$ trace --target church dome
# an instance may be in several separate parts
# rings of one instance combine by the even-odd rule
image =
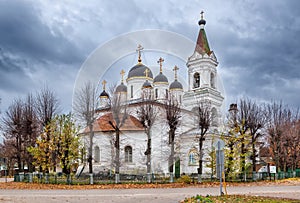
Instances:
[[[160,72],[154,79],[154,83],[168,83],[168,79],[167,78],[164,74]]]
[[[109,98],[109,95],[104,89],[100,95],[100,98]]]
[[[149,78],[153,78],[153,75],[151,71],[148,67],[141,63],[138,63],[138,64],[131,68],[128,74],[128,78],[127,80],[131,78],[138,77],[145,77],[145,72],[147,68],[149,70],[148,75]]]
[[[146,80],[143,85],[142,87],[143,89],[146,88],[152,88],[152,87],[151,83],[147,80]]]
[[[121,84],[117,86],[116,91],[117,93],[126,92],[127,92],[127,87],[128,86],[124,85],[123,81]]]
[[[171,90],[178,89],[183,90],[183,87],[181,83],[176,80],[173,82],[172,82],[169,88]]]

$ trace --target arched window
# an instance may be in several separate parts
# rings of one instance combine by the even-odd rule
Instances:
[[[212,124],[211,122],[212,126],[217,126],[218,124],[217,112],[216,108],[213,107],[211,110],[211,118]]]
[[[156,87],[155,92],[155,97],[157,100],[158,96],[158,89]]]
[[[131,98],[133,98],[133,85],[131,85],[131,91],[130,89],[131,93]]]
[[[166,98],[167,100],[169,96],[168,92],[168,89],[166,89],[165,93],[166,91]]]
[[[132,162],[132,147],[130,146],[126,146],[125,149],[125,162],[130,162],[128,163]]]
[[[210,84],[211,88],[215,88],[215,76],[212,72],[210,78]]]
[[[194,88],[196,88],[200,87],[200,75],[197,71],[194,75],[194,83],[193,81]]]
[[[197,165],[197,161],[198,157],[196,149],[191,149],[188,155],[189,159],[188,164],[191,165]]]
[[[94,161],[96,162],[100,162],[100,149],[97,145],[94,149]]]

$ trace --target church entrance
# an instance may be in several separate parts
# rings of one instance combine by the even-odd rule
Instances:
[[[179,178],[180,176],[180,159],[179,156],[176,160],[175,165],[175,178]]]

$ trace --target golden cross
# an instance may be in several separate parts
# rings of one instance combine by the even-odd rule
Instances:
[[[174,66],[173,70],[175,74],[175,80],[177,80],[177,70],[179,70],[179,69],[175,64],[175,68]]]
[[[204,10],[203,12],[203,9],[200,13],[201,15],[201,19],[203,19]]]
[[[158,61],[156,62],[160,64],[160,73],[162,73],[162,64],[164,61],[164,60],[161,56]]]
[[[120,73],[121,75],[121,80],[123,84],[124,78],[125,70],[124,72],[123,68]]]
[[[107,83],[107,81],[105,80],[103,80],[102,85],[103,85],[103,89],[104,91]]]
[[[148,78],[148,74],[150,71],[147,67],[145,71],[144,71],[146,78]]]
[[[141,59],[141,50],[145,49],[139,44],[136,50],[138,53],[138,61],[140,64],[142,60]]]

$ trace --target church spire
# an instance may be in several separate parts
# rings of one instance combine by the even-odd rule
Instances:
[[[143,46],[139,44],[136,50],[138,53],[138,63],[141,63],[142,62],[141,55],[141,51],[145,48],[141,47]]]
[[[195,51],[202,55],[205,54],[210,55],[212,52],[209,47],[208,41],[206,35],[204,28],[206,21],[205,21],[203,16],[204,12],[202,10],[201,12],[201,18],[198,23],[200,27],[200,31],[199,32],[197,41],[195,49]]]
[[[160,73],[162,73],[162,64],[164,61],[164,60],[161,56],[157,62],[158,64],[159,62],[160,68]]]

